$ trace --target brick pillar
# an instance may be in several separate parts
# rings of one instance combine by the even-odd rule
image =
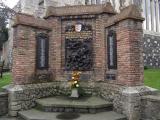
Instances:
[[[118,63],[118,83],[122,84],[123,85],[131,86],[142,85],[143,83],[143,66],[142,47],[142,39],[143,35],[142,30],[142,21],[134,19],[128,19],[124,20],[121,20],[117,26],[117,45]]]
[[[96,81],[100,81],[104,80],[105,66],[105,41],[104,37],[105,38],[104,26],[103,22],[104,24],[103,16],[101,15],[99,15],[96,20],[96,36],[95,36],[96,38],[93,44],[94,46],[94,63],[95,79]]]
[[[37,82],[36,80],[35,82],[36,61],[36,34],[39,33],[46,33],[52,30],[52,29],[50,26],[50,24],[42,19],[38,18],[37,19],[32,16],[24,14],[17,14],[17,16],[15,16],[15,18],[13,26],[14,31],[13,46],[13,63],[12,67],[13,83],[16,84],[20,85],[25,84],[29,84]]]
[[[35,32],[32,31],[34,30],[28,27],[19,25],[20,26],[14,27],[14,31],[13,48],[13,61],[12,70],[13,80],[14,84],[24,84],[31,83],[32,78],[35,71],[35,57],[36,51],[35,46],[36,48]]]
[[[61,19],[58,17],[51,17],[48,21],[51,25],[53,28],[51,36],[50,45],[50,63],[51,67],[50,65],[52,71],[54,72],[53,74],[55,78],[55,80],[59,80],[58,81],[62,79],[63,69],[64,67],[62,65],[62,46],[61,31]]]

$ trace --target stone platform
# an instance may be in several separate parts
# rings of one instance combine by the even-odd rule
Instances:
[[[91,96],[93,97],[84,97],[77,99],[70,98],[68,97],[56,96],[54,97],[39,99],[36,101],[37,107],[34,109],[29,110],[25,111],[22,111],[18,113],[18,120],[76,120],[99,120],[97,119],[104,120],[127,120],[125,116],[117,113],[113,111],[113,104],[104,100],[99,97]]]
[[[96,114],[79,114],[75,113],[70,114],[72,113],[67,113],[69,117],[70,116],[75,116],[73,115],[75,114],[76,117],[77,115],[77,118],[72,119],[66,118],[68,117],[59,119],[58,116],[59,116],[63,113],[56,113],[48,112],[44,112],[33,109],[32,110],[24,111],[19,113],[19,119],[17,120],[127,120],[125,116],[112,111],[98,113]]]
[[[79,99],[75,99],[66,97],[55,96],[57,97],[55,97],[40,99],[36,101],[37,105],[37,109],[38,109],[45,112],[68,112],[85,113],[94,113],[106,111],[109,111],[113,109],[113,104],[110,102],[104,100],[98,97],[83,97]]]

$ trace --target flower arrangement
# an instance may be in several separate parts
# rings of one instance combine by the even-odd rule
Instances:
[[[81,72],[77,71],[74,71],[72,74],[72,80],[70,81],[71,83],[71,87],[72,89],[77,88],[79,88],[80,87],[79,82],[79,80]]]
[[[82,72],[74,71],[72,74],[72,79],[70,80],[71,84],[71,96],[69,97],[74,98],[79,98],[80,94],[79,96],[79,87],[80,87],[79,83],[80,73]]]

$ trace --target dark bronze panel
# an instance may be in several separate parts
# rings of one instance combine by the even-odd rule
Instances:
[[[65,66],[66,70],[71,71],[75,70],[82,71],[87,71],[91,70],[92,66],[92,38],[84,39],[84,40],[82,39],[77,38],[73,39],[66,39],[65,42],[65,49],[66,47],[65,52],[66,50],[65,59]]]
[[[112,30],[110,30],[108,34],[107,41],[107,48],[108,56],[107,54],[108,58],[107,56],[108,60],[108,68],[111,69],[117,69],[117,45],[116,36],[116,32]]]
[[[47,34],[41,33],[39,34],[38,34],[36,38],[37,42],[36,51],[36,68],[39,69],[47,69],[48,67],[48,59],[49,55],[48,57],[49,53],[49,39]]]

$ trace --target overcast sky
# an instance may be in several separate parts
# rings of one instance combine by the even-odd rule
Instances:
[[[2,0],[5,4],[11,8],[12,8],[16,5],[19,0]]]

